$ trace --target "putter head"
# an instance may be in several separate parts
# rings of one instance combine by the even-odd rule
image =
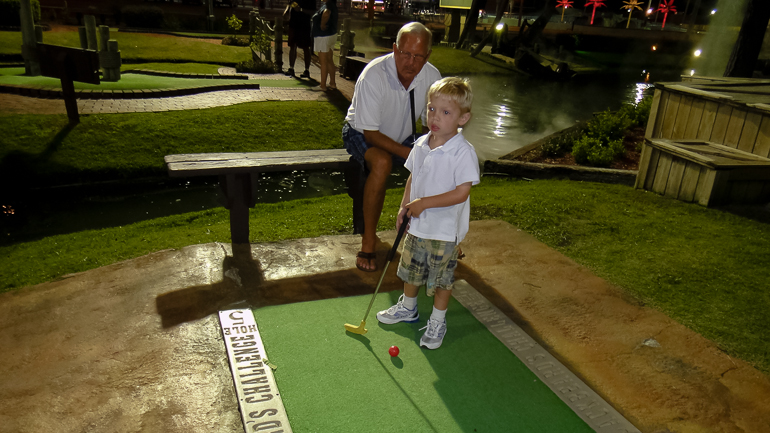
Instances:
[[[367,333],[367,329],[365,327],[366,321],[362,320],[361,324],[358,326],[346,323],[344,326],[345,330],[349,332],[362,335],[366,333]]]

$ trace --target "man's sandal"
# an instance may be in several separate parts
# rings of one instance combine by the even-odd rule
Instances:
[[[358,251],[356,258],[361,258],[367,260],[369,264],[374,263],[374,269],[368,269],[358,264],[358,259],[356,262],[356,267],[360,270],[366,272],[376,272],[377,270],[376,258],[376,252],[368,253],[362,251]]]

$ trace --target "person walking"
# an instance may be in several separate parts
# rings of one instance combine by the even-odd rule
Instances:
[[[338,11],[336,0],[327,0],[312,18],[312,35],[314,39],[314,51],[318,54],[320,65],[320,87],[322,91],[332,90],[336,90],[336,69],[333,56],[337,35]],[[329,83],[327,88],[327,76]]]
[[[289,48],[289,68],[285,75],[295,76],[294,67],[299,47],[303,50],[305,71],[299,76],[303,78],[310,78],[310,73],[309,69],[311,62],[312,51],[311,22],[311,17],[315,8],[315,0],[297,0],[290,3],[284,13],[284,16],[289,16],[288,46]]]

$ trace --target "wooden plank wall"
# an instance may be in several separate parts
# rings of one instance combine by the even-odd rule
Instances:
[[[732,98],[716,95],[706,97],[699,92],[688,93],[664,88],[655,91],[646,137],[650,139],[660,138],[667,139],[696,139],[713,142],[752,153],[764,157],[770,157],[770,108],[761,104],[748,105],[735,102]]]

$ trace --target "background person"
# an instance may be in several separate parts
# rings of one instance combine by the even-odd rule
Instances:
[[[373,60],[366,66],[356,82],[354,93],[342,132],[345,149],[369,172],[364,187],[363,206],[364,230],[361,249],[357,255],[356,266],[362,271],[373,272],[377,270],[375,250],[377,238],[376,231],[384,201],[386,181],[391,172],[393,164],[401,165],[408,156],[416,136],[413,119],[422,118],[422,125],[427,125],[425,115],[427,90],[433,83],[441,78],[439,71],[427,61],[431,52],[432,35],[430,31],[421,23],[413,22],[405,25],[399,30],[393,52]],[[409,103],[412,96],[415,104]],[[427,133],[427,128],[423,126],[423,131]]]
[[[311,57],[312,53],[311,48],[312,43],[311,30],[311,17],[316,8],[315,5],[315,0],[295,0],[286,7],[291,10],[290,15],[288,36],[289,58],[289,68],[285,75],[295,76],[294,66],[297,56],[298,47],[303,50],[305,70],[299,77],[310,78],[309,68],[311,63]]]
[[[329,84],[328,89],[332,90],[336,90],[336,68],[334,64],[333,54],[337,36],[338,12],[336,0],[327,0],[316,13],[312,19],[312,35],[314,38],[314,50],[318,54],[320,65],[320,86],[322,91],[327,91],[327,76],[329,79]]]
[[[470,203],[469,198],[471,186],[480,183],[480,170],[475,150],[458,129],[466,124],[471,116],[472,92],[468,81],[455,77],[447,77],[433,84],[428,93],[427,122],[430,132],[417,140],[404,165],[410,171],[397,219],[397,229],[401,225],[404,214],[411,217],[397,274],[404,282],[404,293],[395,305],[378,313],[376,318],[383,324],[419,321],[417,305],[418,288],[425,284],[428,296],[434,296],[433,310],[419,345],[433,350],[441,346],[447,328],[445,316],[450,298],[459,251],[459,245],[469,230]]]

